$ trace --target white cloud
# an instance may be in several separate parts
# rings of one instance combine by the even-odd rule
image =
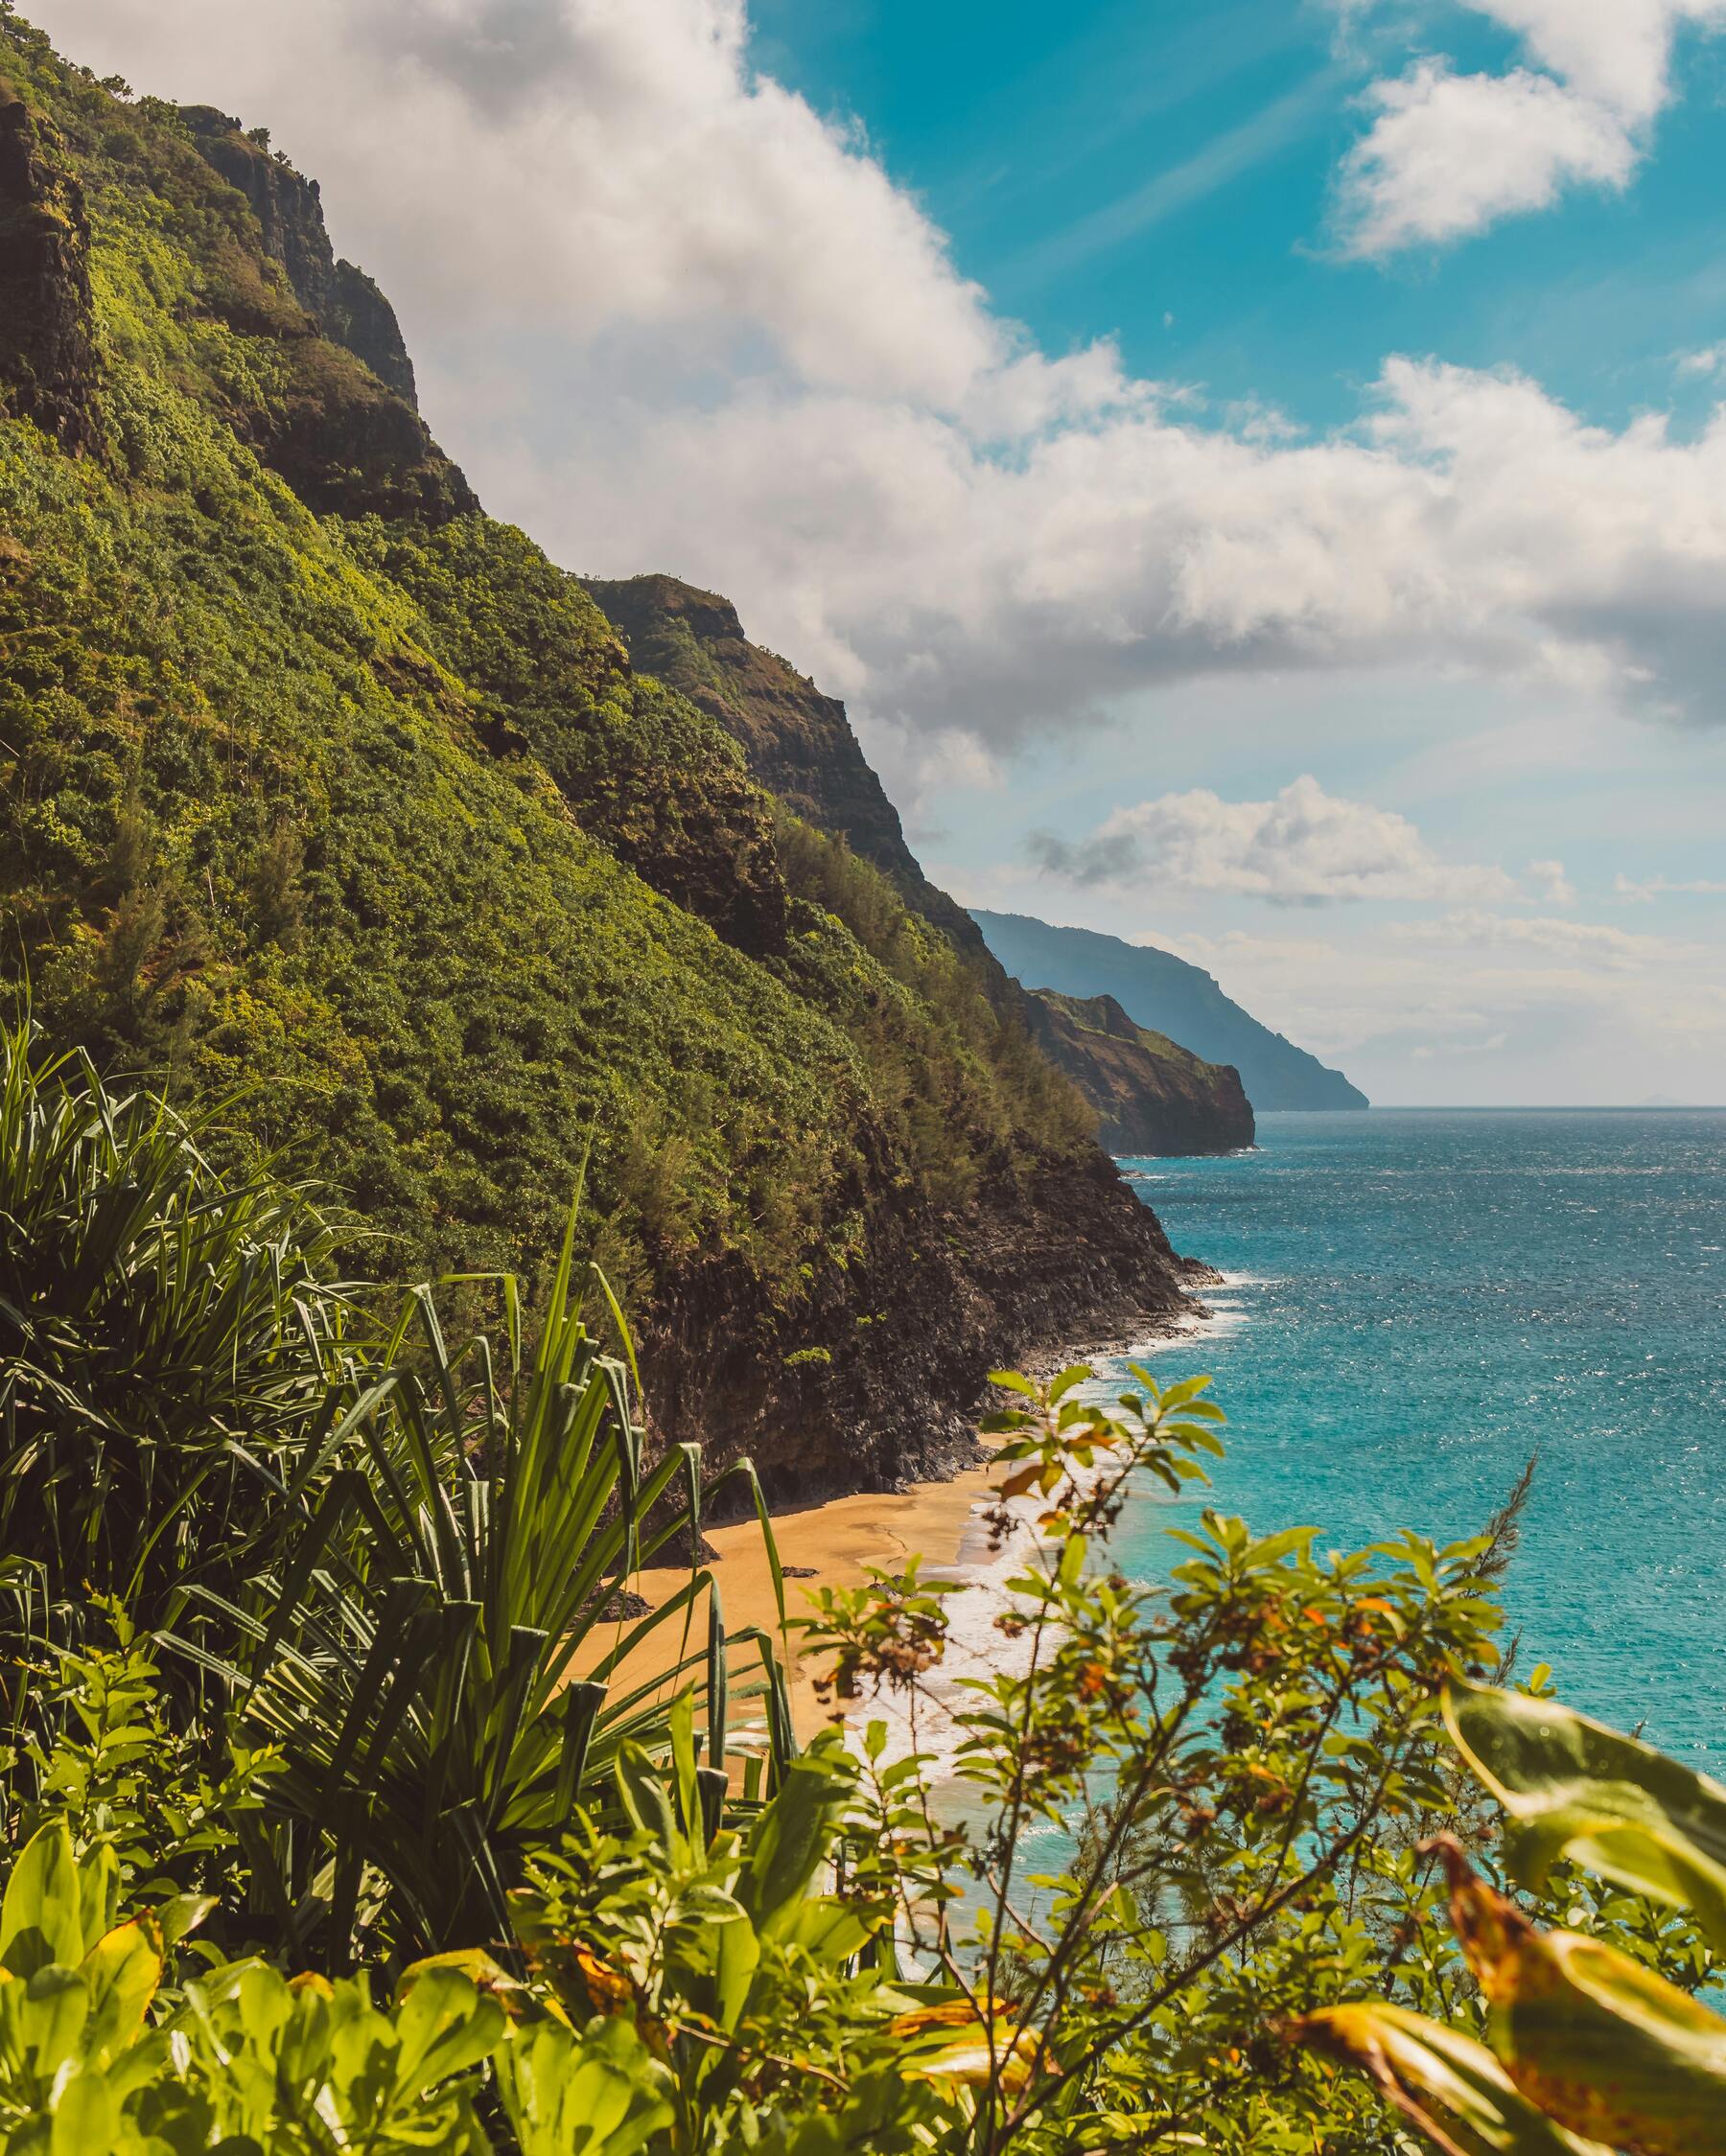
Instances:
[[[1269,801],[1226,801],[1206,789],[1170,795],[1115,811],[1084,843],[1073,845],[1044,833],[1034,845],[1042,867],[1080,884],[1134,882],[1164,890],[1256,896],[1288,905],[1373,899],[1454,902],[1463,899],[1514,900],[1516,883],[1500,869],[1445,863],[1403,816],[1365,803],[1328,796],[1312,776],[1302,776]]]
[[[1675,371],[1682,377],[1706,377],[1726,369],[1726,343],[1678,354],[1675,362]]]
[[[1528,864],[1528,872],[1539,888],[1539,895],[1546,903],[1562,906],[1571,906],[1576,902],[1576,893],[1566,872],[1564,863],[1558,860],[1535,860]]]
[[[1062,734],[1144,688],[1213,675],[1402,667],[1560,685],[1570,702],[1717,720],[1726,672],[1726,417],[1679,442],[1652,416],[1618,431],[1588,427],[1526,378],[1392,359],[1356,425],[1306,440],[1256,409],[1215,420],[1189,392],[1131,377],[1108,345],[1043,354],[953,267],[945,239],[857,138],[750,66],[742,0],[33,0],[35,15],[99,69],[268,123],[285,151],[319,177],[338,245],[370,267],[400,306],[432,420],[495,510],[520,521],[569,565],[611,575],[657,566],[729,592],[753,633],[848,697],[891,782],[913,794],[930,760],[981,775],[1026,740]]]
[[[1615,877],[1614,894],[1621,899],[1632,903],[1650,903],[1659,895],[1726,895],[1726,881],[1700,879],[1673,881],[1660,875],[1644,881],[1635,881],[1621,873]]]
[[[1519,38],[1533,66],[1517,66],[1501,75],[1458,74],[1442,60],[1422,57],[1402,75],[1373,82],[1364,101],[1376,117],[1339,170],[1339,225],[1344,250],[1369,257],[1458,240],[1509,216],[1547,208],[1574,184],[1624,187],[1647,150],[1652,124],[1672,97],[1671,59],[1681,27],[1713,28],[1726,21],[1726,0],[1464,0],[1464,4]],[[1345,17],[1358,22],[1373,0],[1341,0]]]
[[[1343,250],[1364,257],[1383,256],[1421,243],[1446,243],[1479,231],[1504,215],[1548,208],[1568,186],[1583,181],[1622,188],[1636,166],[1636,146],[1621,120],[1607,107],[1567,89],[1549,76],[1519,68],[1506,76],[1458,75],[1438,61],[1425,59],[1401,78],[1374,83],[1367,100],[1377,114],[1370,130],[1347,154],[1339,176]]]
[[[1497,915],[1463,909],[1437,920],[1390,923],[1388,934],[1410,942],[1428,942],[1458,947],[1542,952],[1577,966],[1632,968],[1697,956],[1695,948],[1602,925],[1562,919]]]

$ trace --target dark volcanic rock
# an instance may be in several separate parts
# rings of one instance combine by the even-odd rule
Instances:
[[[973,1430],[991,1369],[1031,1362],[1056,1349],[1083,1354],[1087,1343],[1147,1340],[1194,1310],[1193,1292],[1218,1278],[1210,1268],[1176,1255],[1154,1215],[1130,1190],[1103,1152],[1052,1158],[1025,1180],[1004,1177],[962,1216],[896,1209],[877,1200],[871,1213],[868,1262],[820,1278],[788,1359],[783,1336],[764,1333],[758,1310],[736,1298],[737,1279],[723,1263],[690,1272],[658,1307],[644,1375],[661,1441],[702,1440],[711,1465],[752,1452],[774,1502],[819,1497],[857,1488],[890,1489],[952,1474],[980,1457]]]
[[[88,256],[90,234],[82,189],[58,159],[52,130],[35,117],[10,84],[0,79],[0,380],[13,411],[34,421],[67,449],[83,452],[97,447],[102,437],[95,406]]]
[[[842,702],[825,695],[782,658],[747,640],[732,602],[662,573],[617,580],[582,579],[624,638],[636,667],[673,685],[727,729],[744,749],[752,776],[803,819],[847,842],[853,851],[887,875],[912,909],[939,927],[963,951],[981,952],[982,937],[968,914],[927,879],[904,839],[900,819],[856,740]]]
[[[392,307],[369,275],[335,255],[327,231],[318,182],[306,178],[242,128],[239,120],[209,106],[190,105],[179,108],[200,152],[216,171],[245,197],[257,218],[266,254],[283,268],[292,292],[325,336],[355,354],[397,396],[417,410],[414,372]]]
[[[1138,1027],[1113,997],[1080,999],[1034,989],[1029,1000],[1033,1033],[1050,1060],[1069,1077],[1097,1114],[1101,1143],[1119,1155],[1219,1154],[1253,1145],[1255,1119],[1235,1068],[1204,1062],[1160,1033]]]
[[[180,113],[203,159],[246,200],[256,220],[263,257],[280,270],[298,309],[245,290],[215,299],[243,334],[275,336],[282,343],[292,378],[282,403],[234,416],[256,450],[315,513],[358,517],[369,514],[437,523],[479,510],[478,500],[460,470],[440,452],[417,411],[413,372],[392,308],[368,276],[333,255],[316,182],[306,178],[213,106],[186,106]]]
[[[370,276],[345,260],[336,261],[327,334],[362,360],[381,381],[413,409],[418,410],[415,374],[392,306]]]

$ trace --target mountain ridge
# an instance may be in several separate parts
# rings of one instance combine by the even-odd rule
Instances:
[[[1256,1111],[1364,1109],[1368,1099],[1343,1076],[1257,1020],[1225,994],[1212,975],[1172,954],[1094,931],[1059,927],[1030,916],[972,908],[972,916],[1000,962],[1029,989],[1045,988],[1078,998],[1111,995],[1137,1025],[1164,1034],[1207,1062],[1234,1066]]]
[[[1030,993],[1034,1035],[1051,1061],[1070,1078],[1099,1116],[1098,1140],[1117,1156],[1162,1156],[1223,1153],[1251,1148],[1256,1137],[1253,1112],[1235,1068],[1203,1061],[1162,1033],[1137,1025],[1115,999],[1105,994],[1085,1000],[1040,988]]]
[[[968,1418],[991,1367],[1040,1347],[1151,1328],[1188,1308],[1189,1267],[1091,1141],[1085,1106],[1036,1051],[991,960],[907,905],[902,884],[763,789],[731,729],[642,669],[590,595],[518,530],[493,522],[414,408],[382,313],[357,316],[313,187],[222,114],[117,94],[11,13],[0,29],[0,863],[10,932],[1,963],[57,1044],[86,1048],[107,1069],[167,1071],[181,1101],[230,1102],[215,1143],[332,1181],[375,1234],[356,1247],[374,1273],[542,1271],[553,1261],[582,1161],[589,1160],[582,1239],[637,1310],[655,1438],[756,1453],[772,1489],[805,1495],[943,1472],[971,1455]]]

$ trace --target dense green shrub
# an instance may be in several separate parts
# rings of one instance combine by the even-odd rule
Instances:
[[[1726,1947],[1726,1792],[1529,1694],[1487,1687],[1514,1506],[1477,1540],[1439,1551],[1411,1536],[1343,1558],[1205,1512],[1167,1582],[1130,1584],[1108,1557],[1120,1507],[1149,1483],[1178,1495],[1220,1447],[1202,1380],[1100,1403],[1078,1369],[1043,1385],[1006,1377],[992,1531],[1028,1542],[995,1628],[1002,1649],[956,1689],[940,1682],[955,1589],[906,1573],[820,1596],[808,1628],[839,1695],[882,1691],[909,1711],[798,1754],[773,1640],[729,1630],[698,1542],[707,1491],[692,1449],[645,1457],[627,1367],[598,1353],[579,1305],[609,1290],[567,1236],[538,1321],[510,1279],[472,1284],[503,1313],[494,1331],[447,1338],[429,1287],[385,1331],[325,1276],[327,1228],[308,1198],[225,1175],[162,1102],[110,1095],[84,1063],[45,1058],[25,1026],[12,1035],[0,1148],[6,1324],[0,1378],[16,1411],[0,1569],[10,1636],[0,1777],[0,2122],[7,2149],[301,2152],[401,2146],[628,2156],[937,2150],[948,2156],[1051,2156],[1114,2147],[1393,2156],[1401,2119],[1453,2150],[1586,2156],[1602,2131],[1647,2156],[1711,2156],[1726,2076],[1726,2040],[1704,2004]],[[114,1595],[92,1597],[39,1519],[61,1509],[124,1587],[165,1607],[148,1632]],[[687,1579],[657,1610],[625,1613],[638,1566],[676,1552]],[[105,1482],[164,1570],[128,1568]],[[740,1728],[733,1693],[754,1676],[766,1728]],[[631,1677],[631,1650],[659,1633],[658,1671]],[[939,1731],[951,1780],[918,1748]]]

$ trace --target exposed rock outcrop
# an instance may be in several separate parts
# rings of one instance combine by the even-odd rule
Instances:
[[[461,471],[440,452],[417,410],[413,371],[392,309],[369,276],[333,255],[318,186],[268,151],[268,141],[212,106],[180,107],[180,114],[201,156],[251,207],[265,262],[277,266],[295,305],[260,307],[250,291],[239,290],[228,305],[229,319],[245,334],[271,336],[279,342],[290,377],[283,396],[236,415],[259,452],[315,513],[415,519],[434,524],[478,511],[479,502]]]
[[[53,128],[34,113],[9,81],[0,77],[0,383],[14,413],[30,419],[70,451],[89,451],[100,442],[92,349],[92,301],[88,264],[90,230],[81,185],[59,157]]]
[[[1162,1034],[1138,1026],[1111,996],[1081,999],[1035,989],[1030,998],[1034,1035],[1055,1065],[1069,1077],[1097,1114],[1099,1140],[1117,1155],[1210,1154],[1248,1148],[1254,1143],[1254,1115],[1235,1068],[1206,1063]]]
[[[941,928],[959,948],[980,953],[984,942],[969,916],[927,878],[905,841],[901,821],[857,741],[842,702],[826,695],[784,659],[747,638],[732,601],[665,574],[644,574],[622,580],[583,579],[588,589],[625,639],[637,668],[668,683],[724,726],[743,747],[752,776],[799,816],[845,841],[855,853],[887,875],[912,909]]]
[[[387,388],[417,411],[415,374],[392,306],[366,272],[336,257],[327,232],[319,185],[269,151],[267,140],[242,129],[240,121],[211,106],[186,105],[179,110],[202,155],[249,203],[257,219],[266,255],[280,265],[296,298],[325,336],[358,356]]]

